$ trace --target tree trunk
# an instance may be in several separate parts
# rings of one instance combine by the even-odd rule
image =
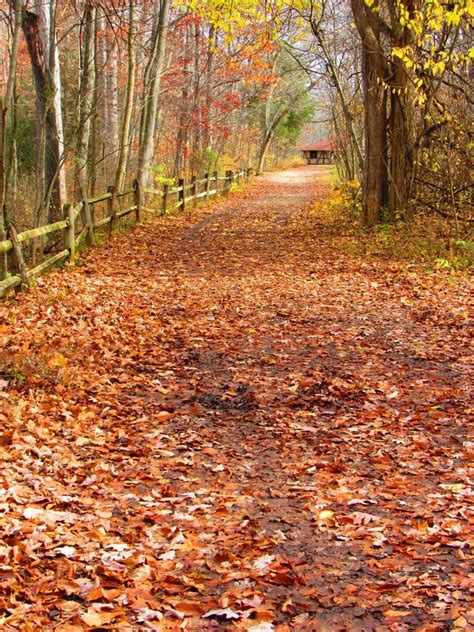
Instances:
[[[108,102],[107,96],[108,92],[107,62],[108,56],[107,31],[106,26],[107,26],[105,13],[103,7],[98,7],[97,12],[96,61],[96,94],[95,98],[96,106],[96,115],[98,119],[96,142],[97,144],[97,156],[100,174],[102,179],[101,186],[105,186],[109,183],[108,174],[108,143],[110,126]]]
[[[144,85],[143,111],[138,162],[138,180],[142,190],[146,189],[154,151],[158,101],[165,56],[170,4],[170,0],[162,0],[159,10],[158,21],[154,36],[152,56],[144,77],[149,78],[149,82]]]
[[[257,164],[257,169],[256,171],[257,175],[261,175],[264,169],[266,158],[273,136],[272,134],[267,134],[264,138],[260,148]]]
[[[189,118],[190,118],[189,105],[189,92],[188,77],[190,72],[189,61],[190,37],[189,27],[185,32],[184,53],[184,66],[183,70],[184,77],[181,94],[180,111],[178,127],[176,138],[176,149],[174,167],[174,176],[177,178],[184,173],[185,167],[184,154],[188,144]]]
[[[13,7],[14,13],[14,26],[12,42],[10,50],[10,55],[8,72],[5,95],[2,97],[0,105],[0,114],[1,118],[0,125],[0,241],[6,239],[7,216],[6,205],[6,200],[8,188],[8,181],[6,165],[7,159],[7,129],[10,110],[15,97],[15,91],[16,75],[23,6],[23,0],[15,0]],[[2,277],[6,277],[8,261],[7,258],[7,253],[4,253],[1,263],[1,267],[3,272]],[[14,158],[13,150],[10,153],[10,166]],[[14,134],[12,132],[11,139],[14,148]]]
[[[263,171],[266,158],[270,145],[273,139],[275,133],[278,127],[290,110],[290,106],[286,106],[280,113],[275,116],[273,120],[267,128],[264,134],[259,152],[257,166],[257,175],[260,175]]]
[[[58,128],[58,122],[61,117],[61,112],[57,112],[58,104],[58,93],[56,83],[58,74],[51,65],[51,60],[55,64],[56,52],[56,36],[54,27],[49,24],[44,16],[45,12],[38,13],[28,10],[23,10],[22,26],[27,45],[32,67],[35,84],[37,111],[37,123],[40,128],[37,135],[42,141],[38,148],[39,158],[44,151],[44,202],[48,209],[48,222],[58,221],[62,217],[63,189],[60,176],[64,168],[63,143],[61,137],[63,130]],[[49,41],[50,49],[46,48]]]
[[[194,47],[194,66],[193,73],[194,77],[193,120],[192,163],[192,172],[197,173],[201,168],[202,154],[202,132],[201,91],[201,31],[199,21],[195,17],[193,39]]]
[[[95,197],[97,178],[97,174],[99,127],[100,120],[99,107],[100,102],[99,81],[99,67],[98,40],[99,18],[99,9],[96,9],[95,12],[93,32],[94,42],[93,75],[93,101],[91,117],[91,132],[88,167],[87,168],[87,180],[89,183],[89,188],[91,197]]]
[[[205,117],[205,122],[203,132],[203,143],[205,148],[209,150],[212,148],[213,140],[212,117],[213,84],[214,78],[213,74],[214,66],[214,51],[216,47],[216,28],[212,25],[210,26],[208,38],[208,45],[205,82],[205,106],[206,110]],[[210,164],[206,166],[210,169]]]
[[[122,190],[124,186],[126,168],[129,153],[131,124],[134,102],[136,67],[135,36],[135,0],[129,0],[129,7],[128,44],[128,76],[120,140],[119,147],[119,152],[115,177],[115,190],[118,191]]]
[[[78,199],[87,194],[89,183],[87,179],[88,171],[87,167],[89,158],[89,147],[93,110],[94,88],[94,61],[95,57],[94,42],[95,9],[91,0],[87,0],[84,12],[84,20],[85,24],[84,33],[82,64],[79,97],[79,117],[77,135],[75,172],[76,178],[76,189]]]
[[[59,158],[58,173],[60,197],[60,211],[59,215],[62,219],[62,210],[67,198],[67,187],[65,157],[65,143],[63,119],[62,104],[62,86],[60,65],[59,50],[56,28],[56,2],[51,0],[49,4],[50,10],[49,26],[50,30],[50,43],[49,47],[50,53],[50,65],[52,69],[54,92],[54,108],[55,124],[58,141],[58,148]],[[44,0],[37,0],[40,5],[44,5]]]
[[[118,47],[117,42],[113,41],[110,45],[108,51],[108,57],[109,65],[107,73],[106,105],[108,113],[108,119],[107,138],[106,155],[109,157],[108,164],[110,168],[107,174],[108,179],[114,172],[118,154],[119,142],[119,78]]]
[[[365,110],[364,119],[365,159],[363,175],[363,224],[369,227],[373,226],[381,221],[383,214],[383,209],[387,203],[388,176],[387,165],[387,96],[385,88],[380,82],[380,68],[377,68],[377,54],[363,49],[363,73]]]
[[[382,220],[383,210],[387,203],[388,187],[387,150],[387,95],[385,85],[388,73],[387,66],[381,44],[381,25],[378,19],[371,14],[372,9],[362,0],[350,0],[355,23],[362,42],[362,63],[364,107],[364,128],[365,152],[362,185],[363,190],[362,211],[362,222],[369,227],[373,226]]]
[[[390,150],[389,195],[388,201],[389,214],[392,221],[398,218],[408,219],[408,204],[411,196],[415,169],[415,158],[414,153],[416,141],[414,100],[413,95],[413,84],[404,63],[398,57],[391,60],[391,103],[390,126],[391,135]],[[414,45],[414,32],[406,26],[401,24],[398,18],[398,7],[395,0],[388,0],[389,8],[392,19],[392,26],[393,40],[397,47],[410,48]],[[420,4],[420,0],[401,0],[404,9],[412,20],[416,18],[416,11]]]
[[[413,182],[414,168],[413,153],[415,141],[414,122],[415,115],[412,94],[409,80],[401,63],[397,60],[394,78],[395,88],[392,87],[390,124],[391,130],[390,157],[389,192],[388,203],[390,219],[407,218],[410,195]],[[397,93],[400,87],[402,92]]]

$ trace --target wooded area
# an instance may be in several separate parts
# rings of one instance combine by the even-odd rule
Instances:
[[[472,35],[474,0],[0,0],[0,617],[0,628],[9,632],[115,630],[293,632],[468,632],[474,628],[472,557],[472,261]]]
[[[295,159],[300,135],[314,135],[314,116],[319,122],[319,132],[335,146],[341,186],[352,194],[354,214],[363,225],[412,220],[414,216],[434,214],[446,220],[445,238],[459,244],[468,241],[472,217],[470,98],[471,69],[470,28],[472,9],[470,1],[362,0],[341,3],[328,0],[251,0],[243,4],[224,0],[194,0],[174,5],[171,1],[109,1],[13,0],[3,3],[0,42],[3,64],[0,143],[0,242],[9,239],[9,225],[19,232],[64,220],[64,205],[71,200],[83,200],[107,190],[123,191],[137,180],[142,191],[152,183],[177,185],[179,179],[207,172],[253,168],[259,174],[265,166]],[[10,274],[5,248],[2,257],[3,280]],[[48,238],[38,250],[48,249]]]

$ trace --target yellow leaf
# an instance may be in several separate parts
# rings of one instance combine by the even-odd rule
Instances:
[[[334,518],[334,512],[330,510],[322,510],[319,514],[319,519],[321,522],[325,522],[332,521]]]
[[[465,485],[461,483],[456,483],[454,484],[441,484],[440,487],[445,490],[454,492],[461,491],[465,488]]]
[[[68,365],[68,360],[60,353],[58,352],[54,354],[54,355],[50,360],[48,364],[52,367],[64,368]]]

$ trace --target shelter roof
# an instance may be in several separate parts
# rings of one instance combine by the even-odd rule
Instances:
[[[330,139],[325,139],[317,142],[300,148],[301,151],[335,151],[335,144],[334,140]]]

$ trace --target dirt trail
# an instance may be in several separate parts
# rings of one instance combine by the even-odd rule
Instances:
[[[385,261],[368,262],[348,253],[347,242],[333,237],[310,208],[330,193],[325,169],[307,167],[260,177],[249,188],[211,206],[134,228],[86,255],[81,266],[40,279],[39,287],[0,307],[0,354],[6,369],[0,381],[0,522],[0,621],[7,629],[218,630],[429,630],[466,629],[474,614],[469,609],[469,534],[467,461],[468,361],[467,283],[457,278],[433,276]]]

